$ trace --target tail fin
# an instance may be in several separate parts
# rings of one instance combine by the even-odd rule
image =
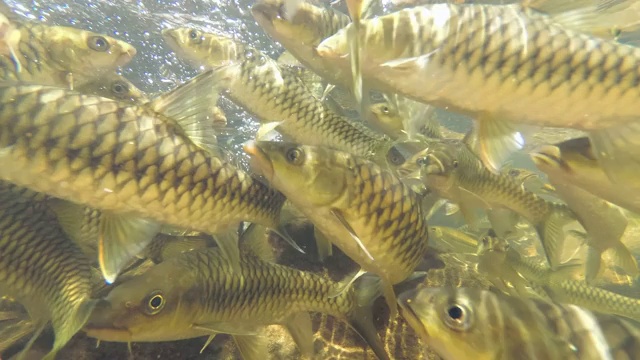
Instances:
[[[377,333],[373,320],[373,306],[375,301],[382,293],[382,282],[380,278],[374,275],[366,274],[361,277],[355,286],[356,300],[356,305],[349,317],[350,324],[369,345],[379,360],[388,360],[389,357]]]
[[[540,223],[536,225],[536,230],[541,240],[545,253],[547,259],[551,268],[554,269],[562,262],[560,258],[564,245],[564,226],[571,222],[576,220],[576,216],[566,205],[560,204],[551,204],[551,210],[544,220]]]
[[[98,300],[86,300],[75,308],[61,309],[55,309],[52,318],[52,323],[55,334],[55,340],[51,351],[42,360],[54,360],[58,351],[63,348],[72,337],[84,326],[92,312]]]
[[[615,265],[620,267],[626,274],[634,278],[638,277],[640,273],[637,262],[635,258],[628,248],[620,241],[616,246],[612,248],[613,252],[613,257]]]

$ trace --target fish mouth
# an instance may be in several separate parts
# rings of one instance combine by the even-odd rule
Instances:
[[[415,331],[422,333],[424,339],[429,336],[426,328],[420,322],[418,314],[414,311],[411,305],[413,301],[414,296],[418,290],[413,289],[399,294],[398,299],[399,308],[402,315],[412,327]]]
[[[264,1],[257,1],[251,8],[251,12],[253,16],[258,22],[271,23],[276,19],[282,18],[281,12],[283,12],[284,2],[278,6],[276,3]]]
[[[444,174],[446,171],[445,166],[439,158],[433,154],[428,154],[425,158],[425,162],[426,166],[424,168],[426,174],[429,175]]]
[[[243,144],[243,148],[244,152],[250,156],[250,165],[253,171],[263,175],[271,184],[274,174],[274,170],[273,165],[269,157],[265,151],[260,148],[256,141],[250,141]]]
[[[126,328],[122,328],[102,326],[93,326],[89,324],[82,329],[88,336],[102,341],[123,342],[132,342],[132,334],[130,330]]]
[[[180,48],[180,44],[181,42],[178,36],[177,32],[172,29],[168,28],[170,29],[164,29],[161,31],[161,35],[163,39],[171,49],[175,50]]]
[[[561,157],[561,150],[557,146],[549,145],[545,145],[536,149],[530,153],[531,158],[535,165],[539,168],[559,167],[564,169],[569,170],[569,166]]]
[[[119,56],[116,61],[116,66],[119,67],[123,66],[128,63],[133,59],[137,53],[137,51],[135,47],[131,46],[127,46],[123,48],[123,51]]]

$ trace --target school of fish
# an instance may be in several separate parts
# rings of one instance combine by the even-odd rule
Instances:
[[[442,359],[446,360],[571,359],[640,359],[640,37],[640,6],[633,0],[396,1],[350,0],[323,3],[304,0],[257,0],[249,6],[254,21],[283,51],[276,59],[258,45],[194,24],[166,27],[159,34],[178,61],[199,70],[198,75],[161,94],[148,95],[120,73],[141,51],[123,40],[77,27],[56,26],[20,15],[0,0],[0,358],[55,360],[74,357],[68,351],[84,338],[98,341],[100,348],[86,350],[86,359],[118,358],[108,352],[120,343],[153,343],[198,339],[194,358],[273,359]],[[223,139],[235,130],[227,123],[224,100],[246,112],[258,125],[257,132],[245,135],[240,152]]]

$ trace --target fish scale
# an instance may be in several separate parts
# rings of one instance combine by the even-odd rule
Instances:
[[[0,197],[1,202],[0,213],[0,292],[13,296],[26,307],[33,322],[40,330],[51,319],[55,334],[55,340],[52,351],[46,358],[51,359],[83,325],[95,304],[90,300],[91,290],[91,269],[89,261],[75,244],[67,237],[59,226],[56,218],[43,202],[33,197],[24,197],[18,192],[3,187]]]
[[[137,106],[51,87],[31,85],[5,86],[0,86],[0,106],[3,115],[0,120],[0,144],[6,150],[4,159],[18,162],[24,171],[9,171],[2,174],[2,178],[50,195],[106,210],[137,213],[141,216],[178,226],[216,233],[247,219],[275,227],[285,197],[251,177],[193,144],[176,125],[174,120],[157,113],[144,106]]]
[[[532,359],[638,359],[640,348],[640,323],[615,316],[590,311],[580,307],[537,299],[509,296],[480,289],[462,288],[421,288],[401,294],[400,305],[409,323],[436,352],[446,360],[527,358]],[[451,321],[448,310],[454,307],[460,310],[463,317],[457,325]]]

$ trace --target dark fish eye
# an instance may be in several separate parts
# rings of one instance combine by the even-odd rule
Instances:
[[[461,304],[450,304],[446,309],[445,320],[445,324],[452,329],[458,331],[463,331],[468,330],[471,325],[471,315],[469,309],[465,306]]]
[[[455,159],[452,163],[453,168],[457,168],[458,166],[458,161],[456,160]]]
[[[388,106],[383,106],[382,109],[381,108],[383,114],[389,114],[390,110]]]
[[[425,157],[419,157],[416,161],[416,165],[420,166],[420,167],[428,165],[427,164],[427,158]]]
[[[193,43],[198,44],[202,42],[202,37],[200,33],[200,31],[193,29],[188,32],[189,40]]]
[[[509,169],[508,175],[512,177],[517,177],[519,175],[520,171],[516,169],[511,169],[510,171]]]
[[[126,84],[119,82],[117,82],[112,85],[112,91],[116,94],[121,95],[127,92],[128,92],[128,87]]]
[[[108,50],[110,46],[107,40],[102,36],[92,36],[88,38],[88,40],[87,44],[90,49],[100,52],[104,52]]]
[[[303,153],[301,149],[297,148],[292,148],[286,151],[286,158],[288,162],[294,165],[300,165],[303,161]]]
[[[147,297],[146,306],[146,312],[151,315],[157,314],[161,311],[165,304],[165,299],[160,291],[155,291]]]
[[[387,161],[391,164],[395,166],[399,166],[403,164],[405,160],[404,156],[401,154],[399,150],[394,147],[393,147],[388,151],[387,156]]]

